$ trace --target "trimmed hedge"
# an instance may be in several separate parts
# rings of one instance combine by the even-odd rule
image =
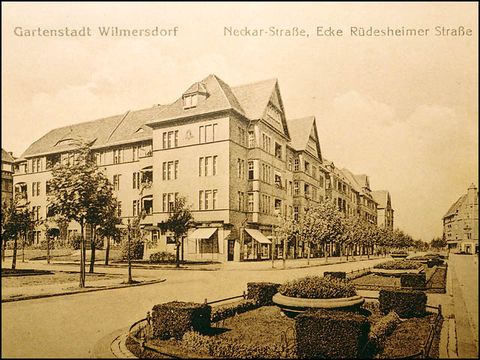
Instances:
[[[165,251],[162,251],[151,254],[149,260],[150,263],[171,263],[175,262],[176,258],[175,254]]]
[[[406,287],[413,288],[424,289],[426,284],[426,274],[424,273],[421,273],[417,274],[402,274],[400,277],[401,288]]]
[[[309,311],[299,315],[295,318],[296,324],[295,324],[297,340],[296,349],[299,358],[357,358],[362,357],[367,343],[370,324],[365,316],[349,312],[322,309],[322,310]]]
[[[247,298],[255,301],[258,306],[264,306],[273,305],[272,297],[279,291],[280,284],[267,282],[248,282],[247,285]]]
[[[152,308],[152,315],[153,337],[165,340],[173,337],[180,340],[184,334],[189,331],[196,331],[203,333],[210,329],[211,321],[211,306],[204,304],[189,302],[184,302],[175,301],[156,305]]]
[[[390,311],[387,315],[383,317],[371,327],[370,332],[368,336],[368,354],[373,355],[383,350],[385,342],[388,336],[392,334],[401,321],[398,315],[395,311]]]
[[[425,293],[421,291],[409,290],[380,290],[379,296],[380,310],[385,314],[393,310],[402,318],[421,317],[426,314],[426,309],[427,297]]]
[[[212,307],[211,316],[211,322],[217,322],[244,312],[257,308],[258,306],[255,300],[250,299],[246,299],[238,302]]]
[[[357,295],[356,294],[355,286],[346,280],[341,280],[330,277],[308,276],[306,277],[289,281],[282,285],[279,289],[280,294],[291,297],[317,299],[326,299],[350,297]]]
[[[377,264],[373,267],[376,269],[393,270],[395,270],[419,269],[422,265],[422,264],[416,261],[408,260],[392,260],[394,261],[390,261],[383,263]]]
[[[336,272],[326,271],[328,272],[324,272],[324,277],[330,276],[329,277],[342,280],[346,280],[346,272]]]

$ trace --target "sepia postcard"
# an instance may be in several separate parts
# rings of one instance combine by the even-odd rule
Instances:
[[[2,358],[478,358],[478,2],[17,2],[3,1],[2,5],[2,274]]]

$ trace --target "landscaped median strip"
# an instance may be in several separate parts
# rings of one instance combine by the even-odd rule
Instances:
[[[166,279],[157,279],[153,280],[147,281],[131,284],[125,284],[127,283],[122,284],[107,286],[99,288],[86,288],[70,291],[65,291],[56,293],[46,294],[31,295],[14,297],[15,298],[2,299],[2,303],[10,302],[27,300],[43,298],[59,296],[63,296],[96,291],[111,290],[129,287],[148,285],[159,283],[166,281]]]

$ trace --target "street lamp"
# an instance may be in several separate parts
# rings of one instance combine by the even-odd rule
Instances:
[[[115,225],[116,228],[121,229],[127,229],[127,242],[128,240],[127,251],[128,271],[128,279],[127,283],[132,285],[133,281],[132,279],[131,264],[131,255],[130,251],[131,237],[131,228],[130,219],[127,219],[127,225],[121,224],[119,224]]]

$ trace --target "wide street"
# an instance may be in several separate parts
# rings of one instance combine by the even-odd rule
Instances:
[[[156,304],[173,300],[204,302],[205,298],[213,300],[242,294],[248,281],[270,281],[279,282],[307,275],[321,274],[325,271],[349,271],[371,266],[387,259],[377,259],[364,261],[288,270],[266,270],[252,271],[251,269],[210,271],[140,270],[134,268],[134,275],[155,273],[160,278],[166,278],[166,282],[152,285],[55,297],[6,303],[2,303],[2,357],[33,357],[37,358],[50,357],[79,358],[91,357],[95,343],[104,336],[116,330],[128,327],[135,321],[145,317],[146,313]]]
[[[452,282],[457,341],[458,354],[460,358],[469,358],[478,356],[478,256],[450,254],[449,261],[449,269],[453,270],[452,275]]]

